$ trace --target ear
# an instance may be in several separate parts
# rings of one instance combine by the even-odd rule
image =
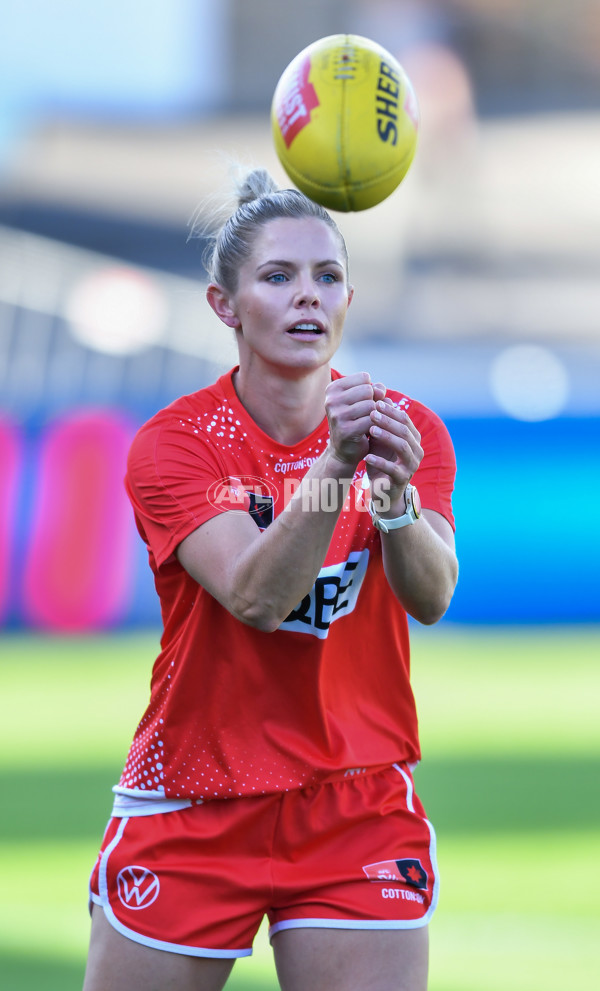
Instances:
[[[350,285],[348,287],[348,307],[349,307],[352,301],[354,294],[354,286]]]
[[[221,321],[231,328],[236,329],[241,326],[240,321],[236,314],[231,301],[230,295],[220,286],[214,283],[210,283],[207,288],[206,292],[208,303]]]

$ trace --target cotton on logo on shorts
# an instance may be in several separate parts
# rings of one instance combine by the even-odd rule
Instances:
[[[160,883],[156,874],[144,867],[131,865],[122,869],[117,876],[117,888],[120,901],[126,908],[137,910],[149,907],[157,898],[160,890]]]
[[[385,861],[363,866],[363,870],[370,881],[381,881],[392,880],[408,884],[426,890],[428,882],[428,876],[420,861],[412,858],[403,858],[405,859]]]

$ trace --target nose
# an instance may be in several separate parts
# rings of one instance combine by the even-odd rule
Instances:
[[[306,279],[299,284],[296,299],[296,305],[299,307],[308,306],[312,307],[320,305],[320,296],[313,280]]]

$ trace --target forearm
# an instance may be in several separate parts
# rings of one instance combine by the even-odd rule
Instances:
[[[230,575],[230,611],[244,622],[267,631],[275,630],[311,589],[322,567],[354,473],[354,467],[341,461],[328,449],[309,470],[286,507],[260,537],[238,553]]]
[[[458,564],[453,545],[451,526],[438,514],[425,510],[424,514],[412,525],[381,535],[383,563],[387,580],[394,593],[408,613],[421,623],[429,625],[438,621],[445,613],[450,603],[456,584],[458,573]]]
[[[265,632],[274,631],[311,590],[323,565],[341,512],[357,466],[369,450],[368,433],[376,397],[384,392],[383,387],[372,384],[367,373],[356,373],[344,378],[334,379],[326,389],[325,408],[329,424],[329,441],[327,449],[304,476],[288,505],[261,535],[248,513],[225,512],[205,522],[183,540],[177,550],[178,559],[189,574],[239,620]]]

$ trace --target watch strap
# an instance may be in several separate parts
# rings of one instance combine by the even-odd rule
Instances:
[[[381,532],[386,533],[412,524],[416,522],[420,515],[415,509],[412,495],[414,487],[409,484],[405,491],[406,511],[402,516],[390,519],[384,519],[378,515],[374,509],[372,498],[369,503],[369,510],[373,524]]]

